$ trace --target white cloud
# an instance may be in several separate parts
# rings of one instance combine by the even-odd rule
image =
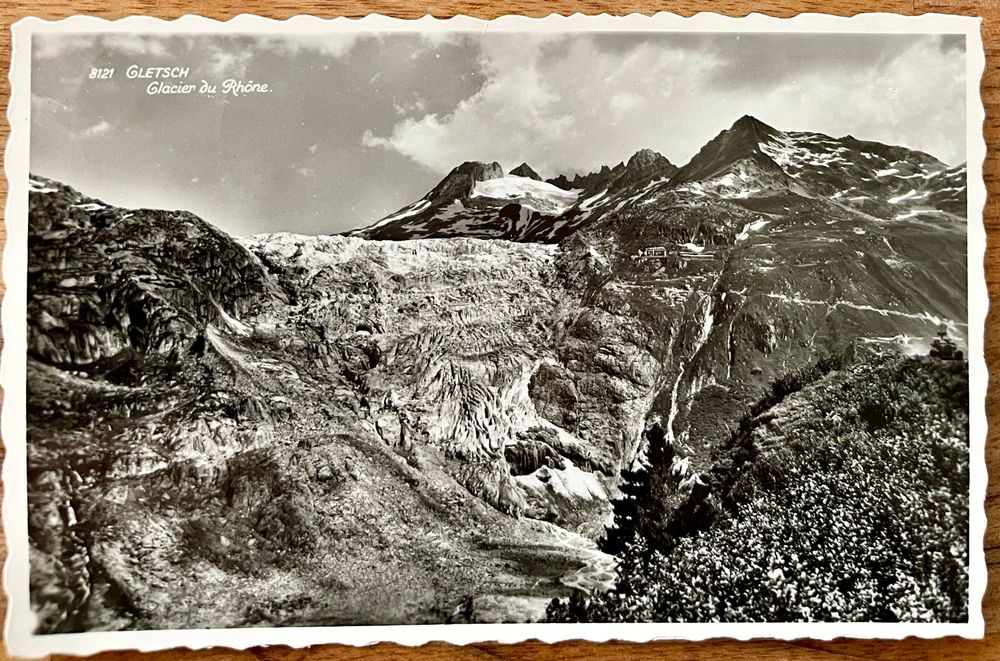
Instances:
[[[428,31],[419,33],[419,39],[415,41],[409,56],[412,61],[417,59],[426,53],[443,49],[452,46],[462,45],[472,39],[481,39],[481,33],[452,31]],[[436,56],[440,57],[439,51]]]
[[[62,100],[33,93],[31,97],[32,113],[47,113],[49,114],[68,110],[67,104]]]
[[[107,134],[113,130],[114,126],[109,122],[103,119],[102,118],[99,122],[83,130],[80,134],[82,138],[91,138]]]
[[[158,57],[163,57],[169,54],[167,46],[168,40],[160,36],[147,36],[125,33],[104,35],[101,40],[102,45],[125,54]]]
[[[487,79],[482,87],[447,114],[415,114],[400,105],[396,111],[402,117],[388,133],[362,135],[363,146],[393,150],[441,174],[465,160],[498,160],[507,168],[525,160],[545,176],[590,169],[622,160],[643,147],[655,148],[679,165],[691,158],[703,144],[744,114],[751,114],[783,130],[814,130],[838,136],[850,133],[857,137],[921,149],[950,162],[964,160],[964,58],[961,52],[945,53],[933,38],[919,39],[898,50],[886,49],[890,55],[847,64],[835,58],[817,58],[792,74],[770,71],[766,83],[742,85],[720,82],[719,72],[730,71],[754,81],[754,68],[743,68],[738,52],[717,48],[673,47],[668,40],[629,48],[601,50],[591,37],[527,37],[523,35],[494,35],[484,40],[479,65]],[[764,61],[763,66],[781,67],[780,58]]]
[[[248,47],[237,50],[226,50],[213,48],[209,55],[208,61],[206,65],[208,72],[216,76],[223,76],[239,78],[245,76],[247,68],[253,56],[253,52]]]
[[[32,55],[34,59],[44,60],[57,58],[66,53],[86,49],[94,45],[94,40],[92,36],[57,34],[59,33],[47,34],[41,33],[32,36]]]
[[[376,136],[370,129],[366,129],[362,135],[360,141],[363,146],[373,148],[382,148],[391,149],[393,146],[390,140]]]
[[[779,128],[816,131],[838,136],[850,134],[857,138],[904,146],[924,151],[954,165],[965,160],[965,60],[961,52],[944,53],[932,40],[914,42],[880,64],[853,71],[849,75],[831,76],[827,71],[818,71],[798,76],[750,99],[740,99],[734,94],[726,102],[742,102],[754,114]]]
[[[448,116],[429,114],[401,119],[388,135],[364,134],[362,143],[369,147],[392,149],[435,171],[444,172],[464,160],[498,160],[509,168],[524,160],[544,174],[576,168],[594,167],[606,161],[617,161],[644,146],[664,148],[671,132],[664,120],[663,106],[670,91],[699,77],[715,64],[714,59],[668,48],[596,53],[590,37],[527,39],[522,35],[502,35],[484,41],[480,64],[487,80],[475,94],[461,102]],[[616,117],[630,119],[626,130],[608,124]],[[628,132],[635,134],[623,142],[622,134]],[[634,114],[641,109],[648,111],[646,117]]]
[[[618,93],[611,97],[609,102],[610,108],[617,117],[637,107],[643,101],[642,97],[632,92],[624,91]]]
[[[161,57],[170,54],[167,45],[170,38],[166,37],[128,33],[109,33],[96,35],[84,34],[75,35],[71,34],[50,33],[33,35],[33,56],[38,59],[53,59],[75,51],[85,50],[93,47],[111,50],[125,55]]]
[[[419,96],[415,96],[412,101],[405,101],[401,103],[393,102],[393,108],[396,115],[401,117],[416,114],[421,114],[425,113],[427,109],[427,105],[425,100]]]
[[[313,51],[325,55],[338,58],[348,54],[353,47],[360,39],[373,36],[369,33],[360,33],[339,32],[323,34],[298,34],[283,36],[264,36],[257,39],[258,45],[284,55],[294,55],[303,50]]]
[[[33,35],[32,43],[34,59],[54,59],[67,54],[92,48],[112,50],[125,55],[135,56],[166,57],[187,52],[201,44],[205,44],[209,49],[209,69],[217,73],[227,73],[232,66],[245,65],[252,55],[252,47],[271,50],[282,55],[295,55],[304,49],[333,57],[342,57],[350,51],[358,40],[373,35],[362,33],[301,34],[282,36],[261,36],[250,41],[242,40],[245,47],[237,51],[226,50],[226,43],[201,36],[190,35],[182,36],[147,35],[131,33],[82,34],[78,35],[53,33]]]

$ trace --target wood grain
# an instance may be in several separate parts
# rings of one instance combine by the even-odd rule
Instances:
[[[52,20],[79,13],[114,18],[140,13],[171,19],[191,12],[221,20],[246,12],[280,19],[299,14],[359,17],[372,11],[410,19],[427,14],[442,17],[462,13],[487,19],[512,12],[541,17],[553,13],[650,13],[664,10],[686,15],[708,10],[738,16],[753,12],[785,17],[804,12],[823,12],[841,15],[880,11],[914,14],[937,12],[980,16],[988,61],[981,86],[986,113],[984,129],[989,151],[984,172],[990,198],[984,214],[988,237],[986,272],[991,302],[1000,294],[1000,209],[994,200],[1000,192],[1000,163],[996,151],[1000,138],[1000,6],[998,0],[897,0],[884,2],[796,0],[650,2],[625,0],[613,3],[590,0],[487,2],[480,0],[436,0],[421,3],[413,0],[315,2],[206,0],[193,7],[177,0],[120,0],[111,2],[38,0],[34,2],[2,2],[0,16],[5,31],[0,37],[0,72],[8,71],[10,54],[9,24],[28,14]],[[1000,559],[1000,482],[991,480],[985,507],[990,521],[984,543],[991,580],[983,603],[987,635],[980,642],[954,638],[932,640],[908,639],[901,641],[854,640],[778,642],[718,640],[701,643],[669,642],[648,644],[567,642],[553,646],[531,641],[516,645],[482,644],[460,647],[438,643],[415,648],[384,644],[363,648],[328,645],[299,650],[277,647],[236,651],[224,649],[176,650],[147,654],[132,652],[105,653],[91,658],[112,661],[147,661],[180,658],[192,661],[222,661],[232,659],[259,659],[269,661],[391,659],[425,659],[436,661],[537,658],[542,659],[789,659],[824,658],[879,660],[900,659],[1000,659],[1000,591],[995,583]],[[1000,471],[1000,396],[992,381],[987,403],[990,431],[987,446],[987,464],[991,474]],[[1000,336],[996,314],[990,314],[986,330],[986,354],[990,371],[995,373],[1000,352]],[[9,94],[9,82],[3,77],[0,96],[4,108]],[[0,139],[5,145],[9,128],[4,119]],[[0,191],[6,198],[6,178],[0,179]],[[0,659],[9,658],[0,649]]]

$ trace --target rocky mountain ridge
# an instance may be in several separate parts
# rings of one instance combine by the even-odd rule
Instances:
[[[654,151],[645,148],[617,166],[570,179],[563,175],[544,182],[573,195],[559,196],[559,191],[547,190],[540,194],[561,197],[558,203],[543,209],[518,193],[492,198],[484,195],[473,201],[471,189],[461,193],[448,187],[448,198],[435,193],[461,169],[489,172],[489,179],[505,176],[499,164],[464,164],[448,175],[432,194],[366,228],[353,231],[352,235],[373,239],[435,238],[464,236],[534,242],[556,242],[626,206],[645,203],[670,191],[700,195],[707,190],[726,198],[756,199],[773,205],[786,195],[794,200],[823,198],[885,220],[901,215],[923,216],[932,219],[950,215],[965,216],[965,189],[954,181],[964,177],[964,165],[950,168],[931,156],[911,149],[858,140],[850,136],[835,138],[815,133],[780,131],[746,115],[711,140],[681,169]],[[527,173],[537,175],[524,163],[509,174]]]

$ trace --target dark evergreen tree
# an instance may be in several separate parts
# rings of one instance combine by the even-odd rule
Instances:
[[[649,491],[649,473],[643,465],[636,470],[623,469],[621,473],[622,481],[619,487],[622,493],[621,497],[611,500],[614,515],[612,524],[606,528],[605,536],[598,541],[598,545],[601,550],[610,554],[619,555],[624,551],[628,544],[634,540],[639,518],[640,501],[645,501]]]
[[[654,423],[643,433],[647,443],[647,466],[641,463],[634,469],[622,469],[621,474],[622,480],[619,486],[622,496],[611,501],[614,514],[613,523],[606,528],[605,536],[598,541],[599,548],[606,553],[621,555],[637,533],[647,536],[659,525],[663,508],[659,498],[653,498],[652,478],[651,471],[668,474],[674,453],[673,448],[666,440],[665,432],[659,423]]]
[[[671,521],[673,509],[676,504],[676,496],[679,485],[679,476],[673,473],[673,462],[675,455],[675,448],[667,441],[665,431],[659,423],[653,423],[645,432],[648,447],[647,452],[647,460],[649,467],[648,485],[645,497],[640,504],[640,518],[636,529],[646,540],[650,550],[659,550],[664,551],[671,547],[675,541],[672,532],[668,530]]]

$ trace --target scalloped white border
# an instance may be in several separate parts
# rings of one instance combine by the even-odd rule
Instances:
[[[235,648],[277,644],[301,647],[325,643],[340,643],[358,646],[387,641],[413,646],[436,640],[459,644],[488,641],[511,643],[532,639],[553,642],[569,639],[647,641],[663,639],[701,640],[715,637],[797,639],[939,637],[949,635],[978,638],[985,634],[981,606],[987,578],[982,542],[986,527],[984,504],[987,482],[985,459],[987,371],[984,350],[984,327],[989,303],[984,270],[986,235],[981,215],[987,197],[981,169],[987,152],[982,130],[985,114],[978,90],[985,63],[979,18],[934,14],[911,17],[883,13],[841,17],[805,13],[786,19],[754,14],[738,18],[703,12],[687,18],[671,14],[612,16],[586,16],[578,13],[571,16],[552,14],[543,19],[508,15],[488,21],[460,15],[443,21],[429,16],[411,21],[374,14],[358,19],[298,16],[282,21],[243,14],[225,22],[189,15],[170,21],[138,15],[115,21],[77,15],[53,22],[28,17],[12,25],[11,96],[7,114],[11,129],[4,160],[9,189],[6,206],[7,239],[2,272],[7,288],[2,307],[3,348],[0,377],[3,386],[2,435],[6,448],[3,513],[8,550],[3,576],[9,599],[5,632],[8,649],[17,656],[41,656],[52,653],[89,654],[112,649],[156,650],[176,647],[201,648],[220,645]],[[27,213],[30,122],[31,36],[37,33],[81,32],[320,33],[367,31],[533,31],[596,32],[607,31],[768,32],[939,33],[967,35],[967,121],[970,386],[970,622],[957,624],[791,623],[763,624],[496,624],[217,629],[99,632],[37,636],[32,634],[34,618],[29,604],[25,438]]]

